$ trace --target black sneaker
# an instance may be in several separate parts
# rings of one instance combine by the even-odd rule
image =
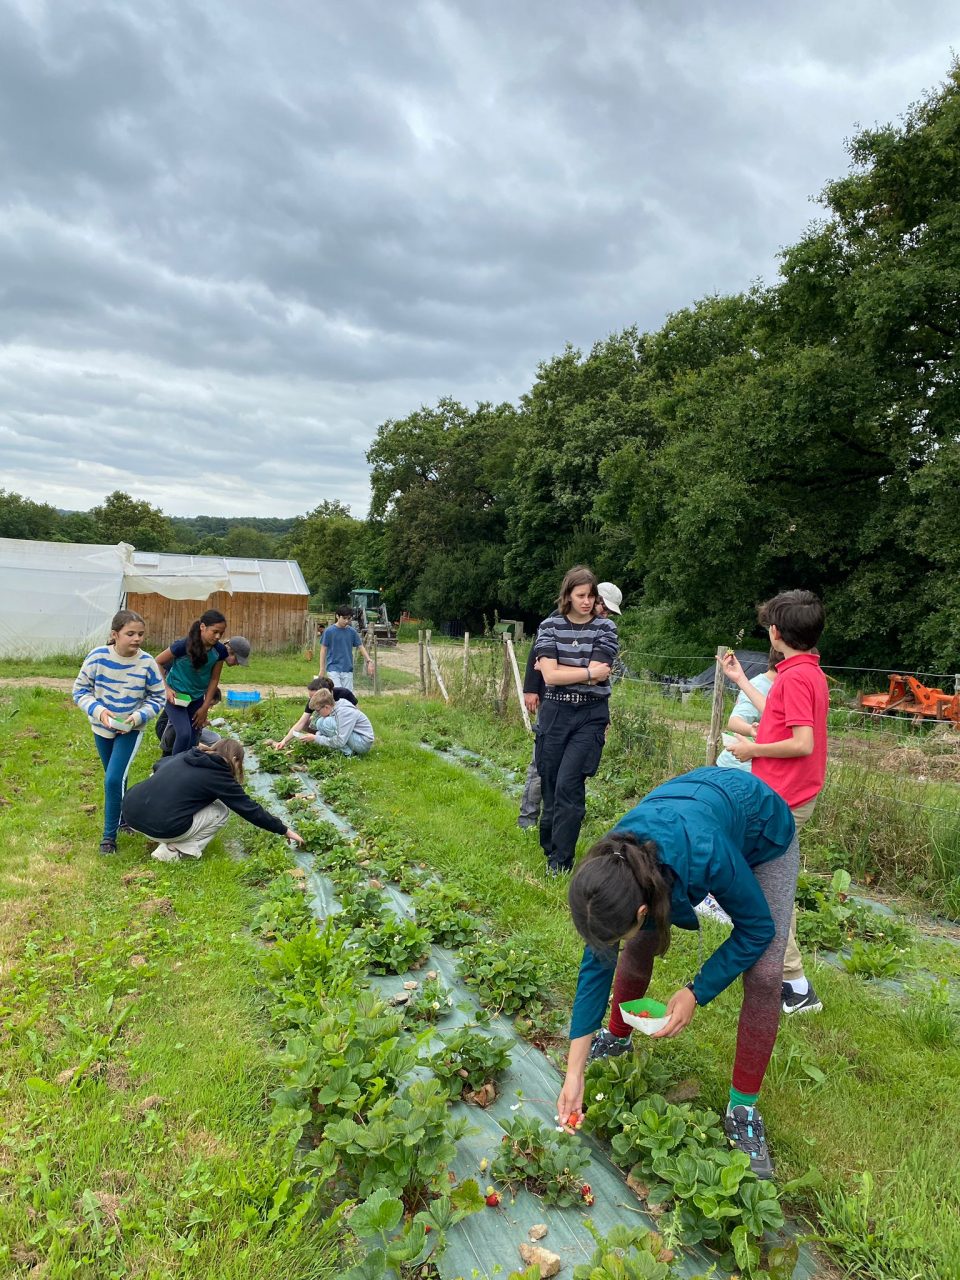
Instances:
[[[99,852],[103,855],[113,855],[116,851],[116,841],[113,839],[103,839],[99,846]]]
[[[588,1063],[611,1057],[617,1057],[629,1052],[631,1048],[631,1036],[623,1038],[616,1036],[606,1028],[602,1028],[597,1032],[592,1041],[587,1059]]]
[[[789,982],[783,982],[782,987],[782,1012],[786,1015],[821,1011],[823,1007],[812,985],[808,985],[807,992],[802,995],[794,991]]]
[[[759,1179],[770,1180],[774,1175],[774,1169],[767,1145],[762,1118],[756,1108],[739,1105],[724,1116],[724,1127],[730,1146],[749,1155],[751,1169]]]
[[[118,832],[122,834],[137,834],[134,828],[125,822],[121,822],[118,828]]]

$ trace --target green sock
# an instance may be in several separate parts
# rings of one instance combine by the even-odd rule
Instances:
[[[745,1093],[731,1087],[729,1093],[729,1099],[728,1112],[733,1110],[734,1107],[741,1105],[748,1107],[753,1107],[756,1103],[759,1095],[756,1093],[751,1094]]]

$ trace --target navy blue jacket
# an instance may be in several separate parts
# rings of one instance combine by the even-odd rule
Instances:
[[[245,821],[281,836],[287,829],[285,822],[271,814],[249,796],[235,779],[228,764],[222,757],[192,748],[185,752],[156,760],[152,775],[128,789],[123,799],[122,818],[136,830],[159,841],[173,840],[188,830],[196,813],[218,798]]]
[[[795,823],[787,804],[766,784],[747,772],[711,767],[698,769],[660,785],[619,821],[613,831],[656,843],[661,863],[672,872],[671,917],[674,926],[693,930],[699,927],[694,907],[710,892],[732,919],[732,932],[704,964],[692,983],[698,1005],[707,1004],[757,961],[772,940],[775,930],[769,908],[752,868],[782,855],[795,837]],[[571,1021],[571,1039],[594,1032],[603,1022],[616,964],[586,947],[581,965]]]

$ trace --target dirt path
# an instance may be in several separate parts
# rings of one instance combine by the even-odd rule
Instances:
[[[296,685],[232,684],[222,686],[226,691],[231,689],[243,692],[260,691],[262,697],[295,698],[304,699],[306,682]],[[72,691],[74,683],[73,678],[33,677],[1,677],[0,688],[9,687],[41,687],[67,693]],[[411,688],[383,689],[380,696],[391,696],[412,692]]]

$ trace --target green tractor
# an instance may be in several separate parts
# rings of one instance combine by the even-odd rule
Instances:
[[[380,645],[393,646],[397,645],[397,631],[390,623],[385,605],[381,600],[380,590],[362,588],[353,590],[350,595],[350,604],[354,611],[354,623],[362,637],[371,632]]]

